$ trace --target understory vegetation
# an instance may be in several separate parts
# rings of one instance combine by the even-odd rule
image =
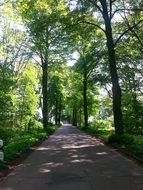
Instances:
[[[137,156],[140,160],[140,162],[143,158],[143,139],[142,135],[130,134],[126,133],[123,135],[119,135],[115,134],[114,130],[110,128],[106,127],[101,127],[103,126],[98,127],[94,126],[89,126],[89,128],[83,130],[86,132],[92,135],[94,135],[99,138],[108,145],[111,145],[124,153],[130,156]]]
[[[36,143],[40,142],[53,133],[59,126],[57,125],[51,125],[47,130],[43,129],[42,124],[37,122],[37,125],[30,129],[26,131],[15,130],[11,130],[7,131],[1,129],[0,133],[1,135],[1,137],[4,141],[4,161],[0,161],[0,168],[4,168],[8,166],[8,165],[16,162],[16,160],[22,157],[24,153],[28,152],[32,146],[36,145]]]

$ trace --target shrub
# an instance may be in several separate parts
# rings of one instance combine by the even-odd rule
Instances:
[[[11,138],[13,138],[15,134],[14,131],[10,129],[0,128],[0,139],[1,139],[5,142],[3,143],[7,143]]]
[[[139,156],[143,155],[143,142],[142,138],[143,140],[142,136],[130,135],[129,134],[119,135],[114,134],[110,136],[108,140],[109,143],[112,144],[117,144],[117,145],[122,147],[123,146],[129,151],[134,154]]]
[[[113,144],[114,143],[121,144],[125,144],[125,145],[129,144],[134,143],[134,139],[133,136],[127,134],[121,135],[120,135],[113,134],[109,136],[108,141],[109,143]]]

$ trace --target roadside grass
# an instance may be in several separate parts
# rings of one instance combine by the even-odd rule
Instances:
[[[143,136],[141,135],[136,135],[128,134],[120,135],[112,134],[108,139],[108,143],[112,145],[119,146],[120,148],[128,150],[130,153],[141,158],[143,158]]]
[[[104,126],[99,127],[94,125],[89,125],[89,127],[87,128],[80,128],[89,134],[94,135],[101,138],[106,141],[108,141],[108,139],[110,136],[110,135],[114,134],[114,129],[110,127]]]
[[[90,124],[88,128],[83,128],[83,130],[89,134],[94,135],[97,137],[101,138],[104,142],[115,147],[119,148],[120,150],[124,150],[130,154],[134,156],[136,156],[142,159],[143,161],[143,135],[139,135],[127,134],[126,133],[123,135],[116,135],[114,129],[106,126],[104,126],[98,127]]]
[[[29,149],[30,147],[31,146],[40,140],[42,140],[47,135],[46,132],[41,129],[41,130],[34,131],[36,130],[30,131],[28,134],[27,132],[19,133],[19,135],[17,135],[13,138],[8,143],[5,147],[4,149],[5,161],[7,161],[8,162],[13,160],[22,153],[23,153]]]
[[[51,135],[59,126],[53,125],[51,126],[45,130],[41,127],[36,127],[31,129],[27,131],[15,131],[14,134],[12,130],[8,132],[9,136],[5,132],[6,136],[5,137],[3,133],[2,136],[4,140],[4,161],[0,161],[0,169],[2,169],[8,167],[9,164],[16,161],[16,159],[20,157],[23,153],[27,152],[30,148],[32,146],[36,143],[41,141],[47,136]]]

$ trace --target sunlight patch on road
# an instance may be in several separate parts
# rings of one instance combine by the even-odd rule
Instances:
[[[62,166],[65,164],[63,163],[58,163],[51,162],[47,163],[42,164],[42,166],[41,166],[39,171],[41,172],[39,173],[49,173],[53,170],[52,169],[57,167]]]
[[[48,169],[40,169],[40,173],[48,173],[52,171]]]
[[[77,160],[72,160],[71,163],[80,163],[85,162],[83,163],[87,162],[90,163],[94,163],[92,160],[88,159],[75,159]]]
[[[64,149],[76,149],[90,147],[94,147],[96,145],[65,145],[61,147]]]
[[[109,153],[105,152],[100,152],[96,153],[96,155],[107,155]]]

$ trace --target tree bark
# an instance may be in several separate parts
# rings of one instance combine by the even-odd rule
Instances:
[[[79,114],[79,125],[81,128],[82,116],[82,111],[80,107]]]
[[[123,134],[122,114],[121,107],[121,89],[119,84],[118,73],[117,75],[116,58],[114,44],[112,30],[111,23],[111,19],[110,19],[108,11],[107,6],[106,0],[101,0],[101,4],[103,9],[103,16],[105,24],[105,31],[107,40],[108,56],[109,62],[109,66],[111,78],[112,84],[113,102],[113,107],[114,121],[114,125],[116,134]]]
[[[87,128],[88,126],[88,110],[87,95],[87,77],[85,72],[83,82],[83,101],[84,115],[84,127]]]
[[[62,106],[61,102],[59,102],[58,115],[58,124],[62,123],[61,122],[61,116]]]
[[[75,126],[77,126],[77,110],[75,105],[73,108],[73,113],[72,124]]]
[[[55,123],[57,126],[58,122],[58,100],[56,98],[55,105]]]
[[[48,127],[48,92],[47,88],[48,72],[48,65],[46,61],[45,60],[42,64],[42,87],[43,103],[42,113],[43,115],[43,127],[46,128]]]

